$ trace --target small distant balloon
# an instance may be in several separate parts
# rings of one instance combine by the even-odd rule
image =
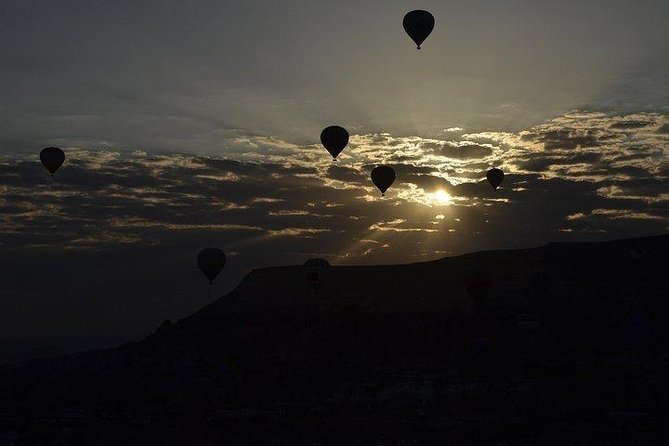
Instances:
[[[389,187],[393,184],[396,178],[396,174],[393,168],[386,166],[381,165],[374,168],[371,173],[371,178],[373,182],[381,192],[384,197],[385,193]]]
[[[487,178],[489,182],[495,190],[500,186],[504,178],[504,174],[503,171],[497,168],[492,168],[494,169],[490,169],[487,173]]]
[[[486,301],[493,285],[493,281],[487,273],[469,273],[462,280],[467,293],[475,303],[482,303]]]
[[[308,282],[317,294],[320,289],[323,282],[323,278],[326,269],[330,267],[330,263],[326,260],[321,258],[314,258],[307,261],[304,265],[307,269],[306,278]]]
[[[335,160],[348,144],[349,140],[349,134],[347,130],[342,127],[334,125],[336,126],[329,126],[323,130],[320,137],[322,144]]]
[[[53,176],[56,171],[61,167],[65,160],[65,156],[64,152],[59,148],[53,147],[49,147],[44,149],[40,152],[40,161],[49,172]]]
[[[304,266],[314,268],[326,268],[330,266],[330,264],[326,259],[320,258],[314,258],[307,260],[304,265]]]
[[[225,254],[220,249],[214,248],[208,248],[199,252],[197,259],[197,263],[199,268],[208,279],[211,285],[213,282],[225,266],[226,260]]]
[[[409,12],[404,16],[403,25],[405,31],[417,45],[417,49],[421,49],[421,45],[430,34],[434,28],[435,22],[434,16],[430,12],[423,10],[414,10]]]
[[[318,272],[314,271],[311,271],[307,272],[306,277],[308,282],[312,287],[317,294],[319,290],[321,285],[321,276]]]

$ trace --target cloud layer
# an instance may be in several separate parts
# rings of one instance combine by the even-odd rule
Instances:
[[[118,244],[160,245],[168,234],[207,230],[236,233],[237,238],[345,238],[350,243],[388,222],[401,220],[427,235],[434,229],[452,229],[463,235],[486,233],[499,244],[513,245],[527,230],[514,233],[508,222],[537,230],[542,237],[531,237],[532,241],[550,240],[565,232],[581,233],[591,231],[617,236],[666,230],[669,191],[667,187],[667,117],[653,113],[624,116],[574,112],[519,133],[476,133],[440,140],[382,134],[352,136],[350,145],[337,162],[331,162],[320,146],[298,146],[267,137],[247,137],[229,149],[230,158],[175,154],[152,155],[142,152],[93,151],[76,148],[67,148],[67,162],[52,181],[33,155],[5,157],[0,165],[2,247],[15,248],[103,249]],[[387,199],[382,199],[369,180],[369,171],[379,163],[394,166],[399,176]],[[485,181],[486,170],[498,166],[507,173],[502,189],[495,193]],[[441,252],[446,244],[455,252],[464,252],[470,247],[461,241],[434,240],[435,250]],[[360,252],[354,248],[334,252],[330,249],[319,252],[342,259],[360,259]],[[621,220],[647,220],[648,226],[619,227]],[[390,256],[400,262],[417,253],[403,252]],[[432,216],[446,212],[450,218],[435,222]],[[461,228],[451,227],[458,218]],[[486,229],[491,223],[499,232]]]
[[[667,232],[669,228],[668,116],[657,114],[610,115],[602,113],[573,112],[518,133],[467,133],[465,129],[448,129],[441,140],[384,134],[352,135],[351,143],[336,163],[317,145],[299,146],[268,137],[244,136],[228,148],[226,159],[207,156],[66,148],[67,161],[52,181],[34,154],[6,156],[0,160],[0,259],[9,266],[3,273],[13,295],[3,297],[4,318],[16,317],[18,312],[30,312],[29,296],[43,296],[45,285],[16,277],[34,274],[55,278],[77,266],[93,275],[76,278],[75,295],[113,295],[114,309],[107,309],[110,332],[126,308],[135,308],[137,332],[148,320],[183,315],[207,300],[183,298],[202,281],[191,260],[201,247],[221,246],[230,255],[226,288],[252,267],[300,263],[312,256],[328,257],[334,264],[392,263],[428,260],[475,250],[529,246],[557,240],[596,240]],[[370,170],[379,163],[392,165],[399,175],[396,183],[383,199],[368,179]],[[485,171],[496,166],[507,172],[502,188],[494,192],[485,180]],[[105,304],[76,309],[98,327],[100,317],[89,314]],[[156,289],[163,298],[151,305],[145,299]],[[115,282],[102,292],[99,280]],[[7,331],[19,327],[4,320]],[[58,325],[31,315],[52,328]],[[72,308],[72,299],[59,303]]]

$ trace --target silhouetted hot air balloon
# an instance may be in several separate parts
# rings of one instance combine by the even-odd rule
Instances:
[[[304,266],[309,267],[321,267],[326,268],[330,266],[330,263],[326,260],[322,258],[313,258],[305,262]]]
[[[225,266],[226,260],[225,254],[220,249],[214,248],[208,248],[199,252],[197,259],[198,267],[209,280],[210,284],[213,284],[213,282]]]
[[[467,294],[478,304],[485,302],[493,285],[493,281],[488,274],[480,272],[478,273],[468,273],[462,280]]]
[[[41,163],[45,166],[52,176],[61,166],[64,162],[65,158],[65,153],[59,148],[53,147],[49,147],[44,149],[40,152],[40,159]]]
[[[405,31],[417,45],[417,49],[421,50],[420,46],[433,30],[435,23],[434,17],[430,12],[422,10],[414,10],[409,12],[404,16],[403,25]]]
[[[494,169],[490,169],[487,173],[487,178],[489,182],[495,190],[500,186],[504,178],[504,174],[503,171],[497,168],[492,168]]]
[[[373,182],[382,193],[382,196],[385,196],[385,193],[389,187],[393,184],[396,178],[396,174],[393,168],[386,166],[381,165],[374,168],[371,173],[371,178]]]
[[[337,156],[342,152],[349,142],[349,134],[347,130],[339,126],[329,126],[323,130],[320,137],[322,144],[332,156],[335,161]]]
[[[308,282],[312,287],[317,294],[320,289],[323,281],[323,277],[326,269],[329,268],[330,264],[327,260],[320,258],[314,258],[307,261],[304,265],[307,269],[306,278]]]

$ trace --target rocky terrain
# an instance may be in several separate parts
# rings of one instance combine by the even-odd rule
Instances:
[[[533,249],[483,252],[411,265],[360,267],[331,267],[322,273],[322,287],[315,293],[300,266],[255,270],[232,292],[189,317],[173,323],[167,321],[146,339],[116,348],[0,366],[0,444],[51,445],[183,444],[398,445],[449,444],[501,445],[568,444],[666,444],[669,437],[669,303],[669,235],[602,243],[552,244]]]

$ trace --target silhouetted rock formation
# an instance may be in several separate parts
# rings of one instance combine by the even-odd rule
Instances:
[[[317,295],[306,279],[303,266],[253,270],[234,291],[189,317],[174,323],[167,321],[146,339],[111,349],[0,367],[0,432],[17,436],[26,444],[39,444],[45,437],[88,444],[383,444],[571,444],[577,439],[586,444],[657,444],[667,437],[669,422],[668,351],[669,323],[668,235],[603,243],[552,244],[536,249],[484,252],[412,265],[329,268]]]

